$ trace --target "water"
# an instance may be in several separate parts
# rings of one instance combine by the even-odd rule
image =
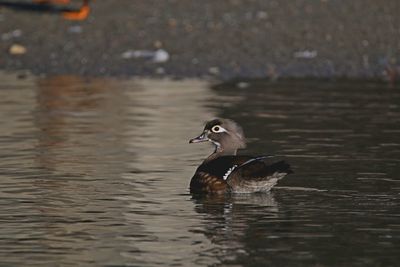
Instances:
[[[292,82],[269,83],[254,81],[249,84],[229,84],[211,87],[207,82],[195,81],[87,79],[73,76],[16,79],[15,75],[0,73],[0,102],[0,266],[316,266],[397,266],[400,258],[400,90],[382,84],[362,83]],[[188,192],[189,181],[196,167],[212,148],[205,144],[187,144],[189,139],[199,134],[205,121],[216,116],[235,118],[244,128],[250,142],[246,153],[284,155],[293,166],[295,174],[285,177],[271,193],[220,197],[193,198]]]

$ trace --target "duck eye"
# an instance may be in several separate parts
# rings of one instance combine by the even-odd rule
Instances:
[[[213,131],[211,132],[218,133],[224,132],[227,131],[223,128],[217,125],[215,126],[213,126],[211,130]]]

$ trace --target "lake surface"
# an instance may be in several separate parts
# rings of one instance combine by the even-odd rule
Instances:
[[[323,82],[301,81],[268,83],[261,81],[243,82],[212,86],[206,81],[88,79],[74,76],[17,79],[15,74],[0,73],[0,266],[399,266],[400,252],[400,88],[390,88],[385,84],[350,82]],[[188,140],[201,132],[204,121],[214,117],[227,117],[237,120],[243,127],[250,143],[245,154],[272,154],[285,156],[292,165],[295,173],[284,178],[271,193],[217,197],[193,198],[188,191],[188,184],[197,166],[213,149],[207,144],[188,144]]]

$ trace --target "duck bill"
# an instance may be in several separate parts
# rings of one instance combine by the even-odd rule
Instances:
[[[197,137],[194,138],[189,141],[189,143],[196,143],[208,141],[210,140],[208,138],[206,132],[203,132],[202,134]]]

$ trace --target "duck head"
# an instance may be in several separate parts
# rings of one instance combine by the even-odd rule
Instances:
[[[202,133],[198,136],[190,140],[189,143],[196,143],[208,141],[213,143],[215,145],[215,149],[214,153],[220,153],[228,155],[236,155],[237,150],[246,147],[245,137],[242,129],[237,123],[229,119],[218,118],[207,122]]]

